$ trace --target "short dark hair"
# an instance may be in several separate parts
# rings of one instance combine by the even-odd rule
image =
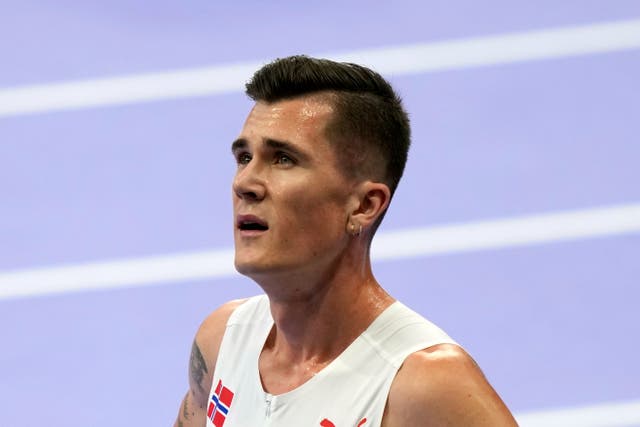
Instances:
[[[336,146],[335,151],[344,173],[351,175],[368,175],[383,180],[393,195],[404,170],[410,144],[410,130],[409,119],[401,100],[388,82],[379,74],[361,65],[314,58],[303,55],[298,55],[278,59],[264,66],[256,72],[246,86],[246,94],[255,101],[272,102],[314,94],[325,94],[334,107],[336,112],[326,130],[328,139]]]

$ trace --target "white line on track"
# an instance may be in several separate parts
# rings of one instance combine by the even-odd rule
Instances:
[[[635,427],[640,426],[640,400],[622,402],[604,403],[587,406],[539,411],[517,414],[516,417],[520,427]]]
[[[398,259],[465,252],[581,239],[629,233],[640,233],[640,203],[540,214],[456,224],[417,228],[389,232],[375,236],[372,249],[372,257],[376,260]]]
[[[374,261],[392,260],[548,243],[634,233],[640,233],[640,203],[586,209],[457,224],[415,228],[379,233],[374,240],[371,253]],[[0,272],[0,300],[70,292],[117,288],[204,279],[217,279],[235,275],[232,249],[173,254],[97,262],[74,265],[35,268]]]
[[[495,35],[398,46],[367,49],[344,53],[329,53],[318,55],[344,61],[356,62],[368,65],[385,75],[400,75],[566,57],[595,54],[640,48],[640,19],[636,19]],[[265,62],[253,62],[194,68],[85,80],[34,85],[0,89],[0,117],[109,106],[170,99],[213,95],[240,91],[253,72]]]

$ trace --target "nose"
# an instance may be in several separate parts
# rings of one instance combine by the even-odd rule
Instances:
[[[263,174],[265,173],[260,168],[256,161],[252,161],[237,171],[233,181],[232,188],[236,197],[248,201],[258,201],[263,199],[266,193],[265,180]]]

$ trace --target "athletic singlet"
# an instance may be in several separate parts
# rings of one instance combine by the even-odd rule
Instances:
[[[346,348],[343,353],[313,377],[295,389],[279,395],[271,395],[263,390],[259,374],[258,359],[273,324],[267,297],[263,295],[251,298],[236,309],[229,318],[219,351],[207,412],[207,427],[312,427],[376,427],[380,426],[390,387],[398,369],[409,354],[442,343],[455,343],[449,336],[436,326],[399,302],[395,302],[376,318],[365,331]]]

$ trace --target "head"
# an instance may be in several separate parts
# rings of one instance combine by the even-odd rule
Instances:
[[[404,171],[410,144],[410,128],[408,116],[399,97],[388,82],[376,72],[356,64],[335,62],[327,59],[318,59],[300,55],[275,60],[258,70],[246,86],[246,93],[253,101],[270,103],[305,96],[316,95],[325,99],[333,108],[333,114],[325,130],[326,136],[339,160],[340,170],[347,178],[357,180],[369,179],[386,184],[392,197]],[[371,237],[384,217],[384,211],[370,231]]]
[[[236,265],[239,271],[263,282],[277,271],[291,277],[294,270],[304,274],[324,274],[353,250],[368,260],[367,251],[371,238],[382,218],[403,171],[409,144],[409,124],[400,101],[387,82],[374,72],[360,66],[298,56],[278,60],[261,68],[247,85],[247,94],[256,102],[232,148],[238,167],[233,185],[235,219]]]

